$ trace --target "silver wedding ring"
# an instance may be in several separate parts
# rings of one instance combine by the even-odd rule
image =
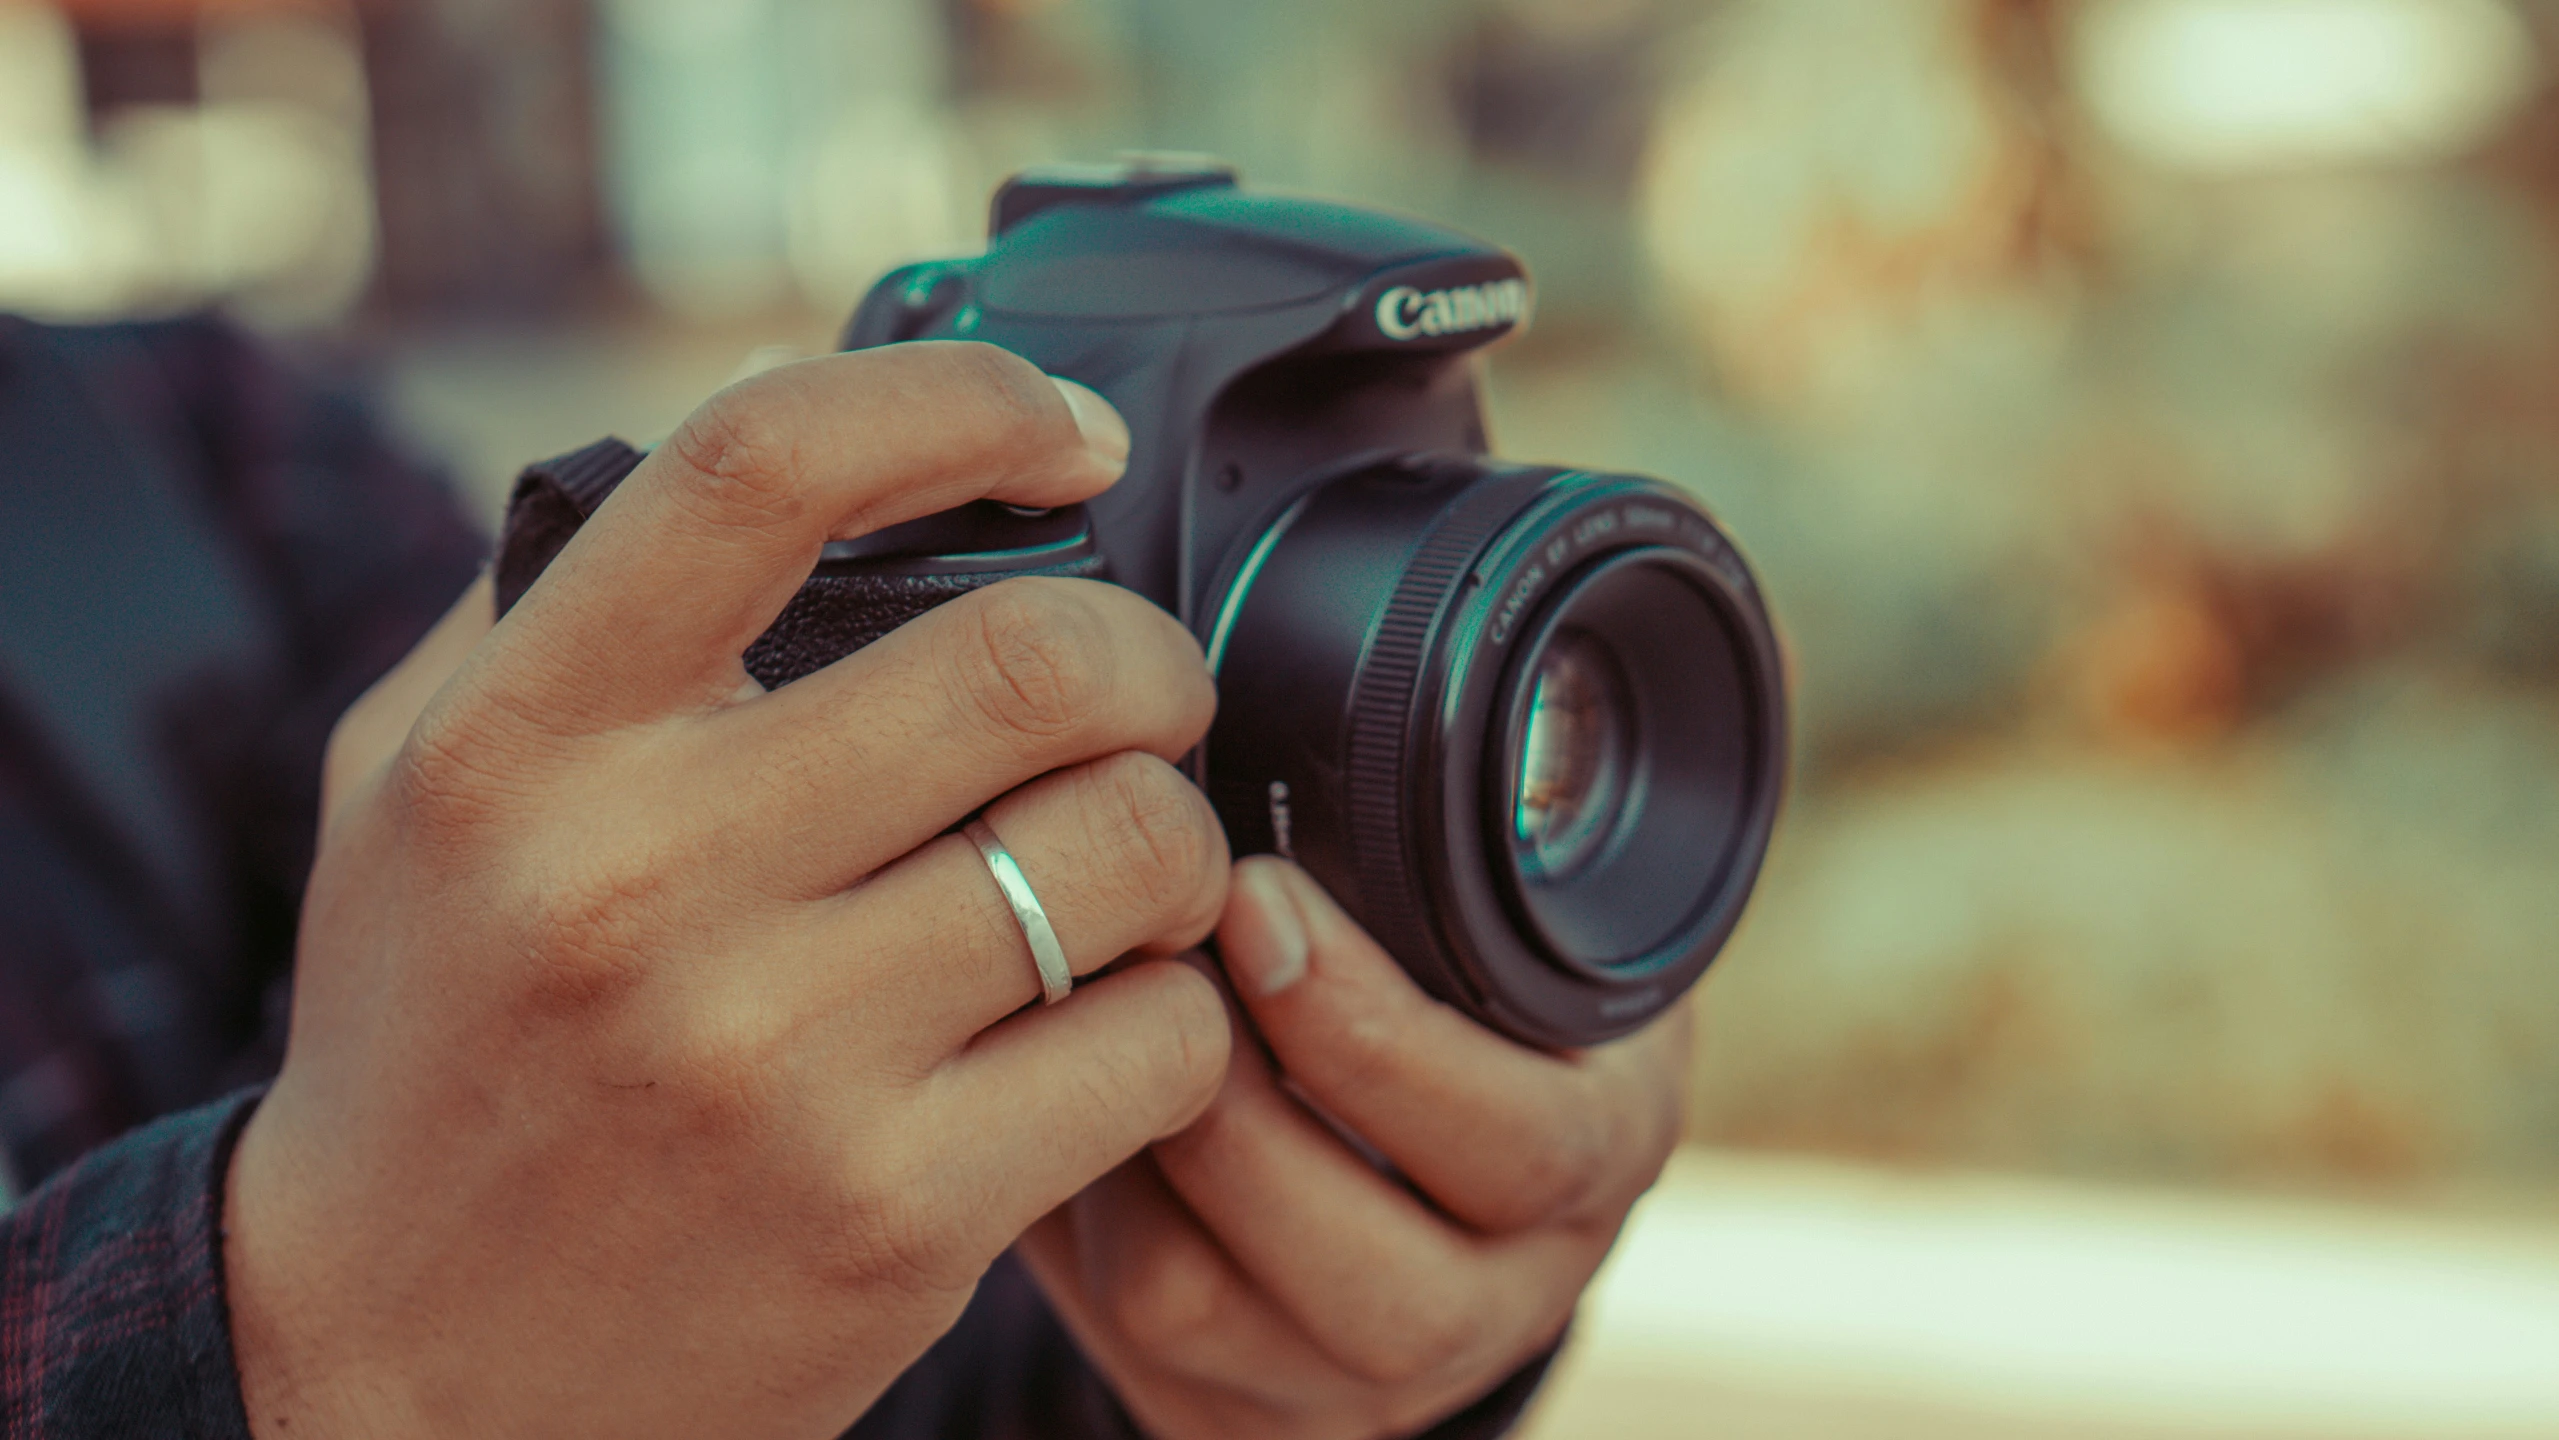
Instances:
[[[1061,945],[1045,911],[1017,861],[982,818],[970,819],[961,831],[977,847],[991,875],[1008,902],[1028,944],[1042,984],[1044,1002],[1052,1005],[1068,997],[1074,978]]]

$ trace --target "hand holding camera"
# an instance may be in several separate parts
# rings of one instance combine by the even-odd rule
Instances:
[[[1197,742],[1213,703],[1195,646],[1164,613],[1123,589],[1038,580],[964,597],[804,683],[762,694],[738,658],[785,604],[827,541],[981,497],[1035,507],[1076,502],[1115,478],[1126,441],[1108,408],[985,346],[926,346],[807,362],[731,388],[702,408],[575,537],[543,584],[492,631],[482,588],[340,730],[327,829],[306,906],[290,1058],[232,1165],[226,1261],[245,1400],[262,1435],[832,1436],[953,1321],[984,1268],[1032,1222],[1207,1104],[1226,1068],[1228,1026],[1212,985],[1176,962],[1135,963],[1045,1008],[1014,917],[967,839],[943,833],[979,807],[1040,888],[1074,969],[1183,948],[1208,933],[1225,894],[1228,858],[1212,815],[1169,763]]]
[[[1412,221],[1237,192],[1227,172],[1138,168],[1022,179],[1000,194],[986,258],[892,274],[855,315],[844,355],[773,371],[717,395],[652,457],[610,442],[527,474],[495,577],[342,724],[304,931],[292,1053],[232,1169],[232,1307],[248,1404],[264,1432],[831,1435],[951,1324],[983,1269],[1015,1238],[1060,1312],[1140,1421],[1162,1436],[1360,1436],[1413,1430],[1472,1402],[1550,1342],[1676,1137],[1689,1022],[1676,1006],[1738,920],[1773,824],[1785,739],[1775,646],[1752,576],[1710,518],[1660,482],[1489,460],[1467,354],[1525,316],[1527,282],[1508,255]],[[1175,955],[1207,936],[1220,911],[1236,1009]],[[1301,861],[1252,860],[1228,903],[1229,843]]]

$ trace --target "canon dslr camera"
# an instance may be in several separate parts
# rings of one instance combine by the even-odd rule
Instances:
[[[1198,636],[1220,695],[1214,727],[1189,763],[1239,854],[1274,851],[1304,865],[1429,992],[1516,1039],[1552,1047],[1594,1043],[1638,1028],[1696,981],[1736,925],[1767,846],[1785,771],[1786,715],[1777,648],[1754,576],[1711,518],[1662,481],[1489,458],[1477,382],[1477,352],[1527,319],[1531,287],[1517,259],[1479,240],[1395,215],[1239,189],[1231,169],[1159,162],[1030,171],[999,190],[983,256],[898,269],[874,286],[843,334],[847,350],[929,338],[989,341],[1101,393],[1127,418],[1133,443],[1125,478],[1088,505],[1036,513],[983,502],[827,548],[817,572],[745,659],[767,685],[788,683],[967,589],[1023,573],[1099,576],[1136,590],[1178,616]]]

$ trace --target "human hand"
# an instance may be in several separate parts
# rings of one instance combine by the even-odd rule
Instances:
[[[282,1075],[246,1129],[228,1177],[226,1283],[245,1401],[258,1435],[834,1436],[955,1319],[983,1268],[1031,1221],[1205,1106],[1225,1068],[1230,1033],[1212,983],[1179,962],[1138,962],[1047,1009],[1018,924],[969,841],[942,832],[980,805],[1041,892],[1077,971],[1198,942],[1221,907],[1228,861],[1214,815],[1169,764],[1203,733],[1214,700],[1195,645],[1170,617],[1129,592],[1091,582],[1015,580],[954,600],[814,676],[766,695],[739,661],[815,563],[821,544],[985,496],[1031,506],[1079,501],[1117,477],[1128,436],[1104,402],[989,347],[937,344],[835,356],[758,375],[710,400],[600,508],[518,606],[492,629],[485,583],[343,722],[332,743],[326,823],[303,920],[291,1041]]]
[[[1692,1022],[1682,1005],[1631,1038],[1586,1051],[1551,1056],[1516,1045],[1431,999],[1300,870],[1276,859],[1242,861],[1217,935],[1234,990],[1292,1086],[1389,1161],[1411,1187],[1382,1174],[1286,1089],[1245,1031],[1219,1098],[1199,1119],[1040,1221],[1019,1249],[1071,1328],[1147,1432],[1162,1439],[1323,1440],[1411,1434],[1480,1398],[1557,1337],[1635,1201],[1656,1177],[1678,1135]]]

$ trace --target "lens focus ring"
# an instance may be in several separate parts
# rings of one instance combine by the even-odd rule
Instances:
[[[1416,548],[1379,623],[1351,695],[1347,731],[1345,787],[1352,844],[1359,861],[1368,928],[1391,953],[1409,955],[1432,943],[1426,916],[1412,902],[1418,892],[1406,844],[1413,831],[1407,811],[1412,759],[1409,727],[1436,625],[1468,565],[1513,516],[1516,506],[1511,498],[1480,485],[1440,520]]]

